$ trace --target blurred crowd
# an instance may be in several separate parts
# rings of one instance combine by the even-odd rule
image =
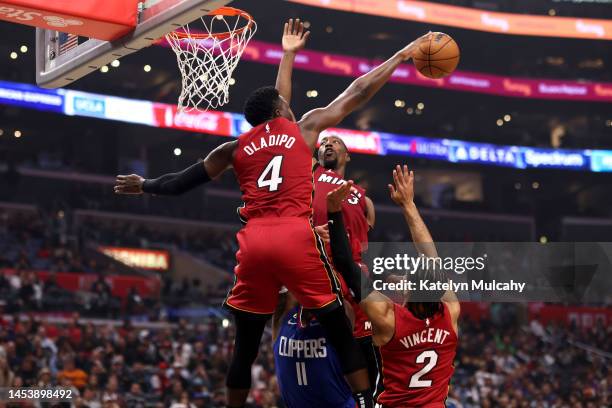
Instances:
[[[121,220],[81,219],[76,229],[69,215],[61,213],[0,212],[0,380],[0,387],[59,385],[72,388],[76,397],[65,407],[163,407],[182,408],[223,406],[225,373],[232,348],[233,326],[220,313],[192,324],[180,318],[180,311],[198,304],[217,310],[228,287],[214,287],[199,279],[163,280],[159,299],[145,299],[133,291],[124,299],[114,298],[105,276],[114,272],[115,265],[86,254],[89,243],[148,248],[168,245],[194,254],[230,272],[234,265],[235,244],[232,230],[209,228],[205,235],[195,230],[168,228]],[[518,321],[520,305],[492,306],[492,318],[478,321],[463,318],[460,325],[460,342],[448,402],[448,407],[551,407],[601,408],[612,405],[612,373],[609,352],[612,348],[612,328],[599,322],[591,329],[551,326],[545,327],[535,320],[528,326]],[[270,338],[267,334],[253,370],[254,385],[249,408],[284,408],[275,379]],[[97,275],[90,287],[78,293],[67,291],[59,286],[54,275],[60,272],[83,272]],[[23,313],[54,310],[77,311],[84,316],[116,319],[92,322],[76,314],[70,321],[61,323],[43,322]],[[140,316],[145,323],[116,323],[125,316]],[[42,282],[36,270],[50,271],[49,278]],[[388,240],[404,240],[408,237],[392,236]]]
[[[127,320],[122,324],[85,322],[77,315],[64,324],[43,323],[29,316],[17,321],[7,319],[0,321],[0,387],[59,385],[72,388],[75,398],[65,407],[169,407],[173,408],[222,407],[224,398],[224,378],[232,348],[233,327],[228,320],[211,319],[205,324],[189,324],[185,321],[154,327],[135,327]],[[589,330],[553,326],[545,327],[537,322],[525,327],[514,321],[497,322],[493,320],[473,321],[463,318],[461,322],[460,341],[448,403],[449,407],[548,407],[597,408],[610,406],[612,393],[612,373],[603,351],[612,349],[611,328],[600,324]],[[266,334],[258,359],[253,368],[253,391],[249,399],[249,408],[284,408],[275,378],[270,336]],[[589,352],[575,342],[584,342],[593,348]]]
[[[450,399],[457,402],[456,406],[471,407],[553,407],[598,408],[609,406],[612,402],[612,372],[609,355],[606,351],[612,350],[612,328],[599,322],[592,329],[582,330],[576,327],[544,326],[535,319],[527,328],[509,320],[495,325],[490,319],[477,322],[464,319],[460,326],[460,341],[456,361],[456,371],[452,381]]]
[[[107,272],[112,273],[114,266],[112,262],[104,262],[104,258],[85,256],[85,250],[72,238],[69,228],[69,224],[65,213],[60,211],[49,214],[42,211],[9,211],[0,209],[0,268],[11,268],[17,270],[41,270],[59,272],[75,272],[96,273]]]
[[[226,322],[212,321],[205,325],[189,325],[184,321],[157,329],[134,328],[127,320],[122,326],[83,324],[76,315],[69,323],[62,325],[43,323],[30,317],[18,322],[3,321],[0,327],[0,387],[59,385],[72,388],[76,398],[64,406],[85,407],[214,407],[223,406],[224,378],[232,348],[233,329]],[[270,342],[268,337],[253,370],[255,387],[251,397],[252,406],[265,407],[280,406],[276,384],[274,380]]]

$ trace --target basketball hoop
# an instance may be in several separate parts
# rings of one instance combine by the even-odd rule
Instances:
[[[257,28],[256,23],[250,14],[238,9],[229,7],[222,7],[200,18],[201,26],[196,28],[193,22],[176,31],[166,34],[166,39],[176,54],[179,68],[182,76],[182,88],[178,103],[178,110],[189,112],[194,110],[201,111],[222,106],[229,101],[229,88],[232,75],[248,43],[255,33]]]

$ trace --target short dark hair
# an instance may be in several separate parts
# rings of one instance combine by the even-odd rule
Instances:
[[[438,313],[443,313],[443,308],[441,300],[446,291],[441,289],[431,290],[419,290],[420,282],[424,281],[446,283],[448,282],[448,278],[441,265],[435,266],[435,261],[433,267],[427,268],[418,268],[412,276],[413,281],[415,281],[417,288],[416,290],[410,290],[408,301],[406,308],[416,317],[423,320],[427,318],[431,318]]]
[[[256,126],[274,117],[274,112],[277,108],[280,95],[277,89],[271,86],[266,86],[256,90],[248,97],[244,107],[244,115],[249,124]]]

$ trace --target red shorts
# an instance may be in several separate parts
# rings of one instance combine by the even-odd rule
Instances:
[[[314,232],[309,219],[296,217],[251,218],[243,229],[238,232],[237,236],[239,247],[237,254],[237,265],[235,269],[235,283],[226,300],[226,305],[237,310],[260,314],[272,314],[277,306],[278,292],[283,285],[294,295],[299,303],[306,309],[317,309],[341,305],[339,283],[328,259],[321,238]]]

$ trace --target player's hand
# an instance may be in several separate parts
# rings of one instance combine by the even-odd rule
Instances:
[[[413,204],[414,200],[414,175],[413,171],[409,171],[407,165],[402,166],[397,165],[393,172],[394,185],[390,184],[388,186],[391,198],[398,206],[405,207]]]
[[[353,188],[354,182],[350,180],[343,184],[339,187],[332,191],[327,194],[327,206],[328,212],[337,212],[341,211],[342,207],[342,202],[347,198]]]
[[[114,192],[117,194],[127,194],[134,195],[143,194],[142,187],[145,179],[141,176],[134,174],[129,175],[118,175],[116,179],[116,184],[114,187]]]
[[[310,31],[305,31],[304,24],[298,19],[295,20],[291,19],[284,24],[284,30],[282,39],[282,43],[283,51],[286,52],[296,53],[304,48],[307,40],[310,35]]]
[[[326,225],[315,226],[315,228],[314,228],[316,232],[326,244],[330,242],[329,230],[329,227],[326,223]]]
[[[404,48],[398,52],[404,61],[407,61],[413,57],[415,53],[422,44],[428,42],[433,34],[431,31],[426,34],[420,37],[409,44]]]

